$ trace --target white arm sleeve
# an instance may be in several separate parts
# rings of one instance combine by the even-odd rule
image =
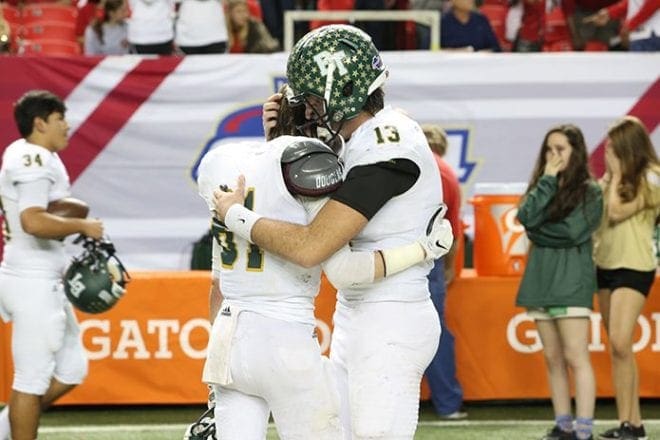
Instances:
[[[18,197],[18,201],[17,201],[19,212],[31,207],[38,207],[47,208],[48,204],[48,195],[51,183],[48,179],[39,179],[33,181],[22,183],[17,183],[16,186]]]
[[[346,288],[360,284],[368,284],[374,282],[374,273],[375,267],[374,256],[374,252],[370,251],[351,251],[350,246],[346,245],[320,265],[331,283],[336,289]]]

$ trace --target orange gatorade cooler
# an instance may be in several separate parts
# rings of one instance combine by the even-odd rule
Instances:
[[[475,185],[475,196],[469,201],[474,207],[474,220],[475,224],[474,239],[474,267],[479,276],[510,276],[521,275],[524,271],[529,243],[524,228],[516,219],[517,209],[521,197],[527,188],[527,183],[484,183]]]

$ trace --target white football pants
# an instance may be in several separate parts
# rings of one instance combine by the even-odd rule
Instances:
[[[427,367],[436,353],[441,330],[437,313],[430,299],[419,302],[387,302],[346,304],[338,303],[334,316],[334,328],[330,356],[336,371],[341,403],[341,417],[346,439],[359,440],[373,439],[386,440],[413,440],[418,418],[420,382]]]
[[[231,375],[234,382],[228,386],[215,385],[216,399],[215,415],[218,440],[265,440],[269,413],[271,411],[281,440],[338,440],[342,438],[337,390],[332,367],[329,360],[321,354],[317,339],[313,336],[314,328],[310,325],[269,318],[250,311],[242,311],[238,317],[230,355]]]

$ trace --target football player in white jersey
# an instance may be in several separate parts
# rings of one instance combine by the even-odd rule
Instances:
[[[12,346],[14,377],[9,405],[0,415],[0,438],[8,438],[8,421],[11,426],[11,439],[16,440],[32,440],[36,439],[41,410],[82,382],[87,372],[87,360],[83,349],[75,316],[62,288],[61,279],[67,260],[62,239],[70,234],[80,234],[98,239],[104,234],[102,221],[82,218],[69,218],[49,212],[49,207],[65,204],[70,192],[70,184],[67,172],[58,155],[68,144],[68,125],[65,119],[65,105],[58,97],[49,92],[36,90],[27,93],[17,101],[14,107],[14,116],[22,138],[9,145],[4,152],[0,172],[0,194],[3,212],[4,254],[0,269],[0,315],[4,321],[13,321]]]
[[[204,382],[215,384],[217,439],[261,440],[265,438],[269,413],[273,414],[281,439],[341,439],[342,435],[334,374],[327,359],[322,356],[315,336],[314,299],[319,290],[320,267],[304,268],[267,252],[228,230],[216,220],[213,225],[213,285],[211,293],[211,318],[213,325],[203,377]],[[257,212],[295,223],[306,224],[326,201],[315,198],[331,192],[341,183],[343,168],[336,154],[318,140],[304,137],[282,136],[268,143],[259,142],[221,145],[206,155],[200,165],[198,182],[201,195],[213,210],[213,191],[221,185],[233,182],[242,173],[251,184],[244,204]],[[353,252],[346,246],[322,265],[330,281],[340,286],[352,286],[370,282],[384,275],[383,262],[374,258],[374,251]],[[382,250],[386,254],[406,254],[418,249],[418,261],[410,261],[409,265],[444,254],[451,245],[452,235],[446,220],[436,219],[433,231],[397,248]]]
[[[426,225],[426,220],[442,197],[440,176],[422,130],[416,122],[399,112],[384,106],[384,93],[381,87],[386,80],[387,71],[376,48],[366,34],[352,26],[332,25],[311,31],[297,43],[288,59],[287,74],[290,85],[297,96],[292,100],[304,105],[309,124],[323,127],[335,136],[341,135],[347,141],[343,158],[346,165],[344,182],[309,225],[278,221],[247,210],[243,205],[244,179],[240,178],[234,192],[215,191],[215,208],[218,218],[224,221],[229,230],[249,239],[260,247],[306,267],[314,267],[348,242],[356,250],[371,250],[394,246],[415,238]],[[339,289],[330,356],[337,368],[346,438],[361,439],[412,439],[417,425],[420,380],[437,349],[440,333],[438,317],[430,300],[426,276],[432,267],[430,262],[417,265],[373,284]],[[384,258],[386,272],[400,264],[400,259]]]

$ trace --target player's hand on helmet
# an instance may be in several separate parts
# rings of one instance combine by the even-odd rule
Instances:
[[[431,217],[427,226],[426,233],[418,239],[426,254],[426,260],[433,260],[441,257],[448,253],[453,243],[454,236],[453,235],[451,225],[448,220],[444,218],[447,209],[446,205],[442,204]]]
[[[81,219],[82,225],[80,232],[83,235],[94,239],[99,240],[103,237],[104,233],[104,227],[102,221],[99,219],[86,219],[82,220]]]
[[[269,140],[271,139],[270,132],[277,124],[278,115],[281,101],[284,96],[280,93],[276,93],[271,95],[263,105],[262,110],[262,122],[266,139]]]
[[[213,194],[214,209],[215,215],[217,219],[224,222],[226,214],[230,207],[235,204],[243,205],[245,198],[245,176],[240,175],[237,181],[237,185],[234,190],[230,190],[226,187],[215,190]]]

